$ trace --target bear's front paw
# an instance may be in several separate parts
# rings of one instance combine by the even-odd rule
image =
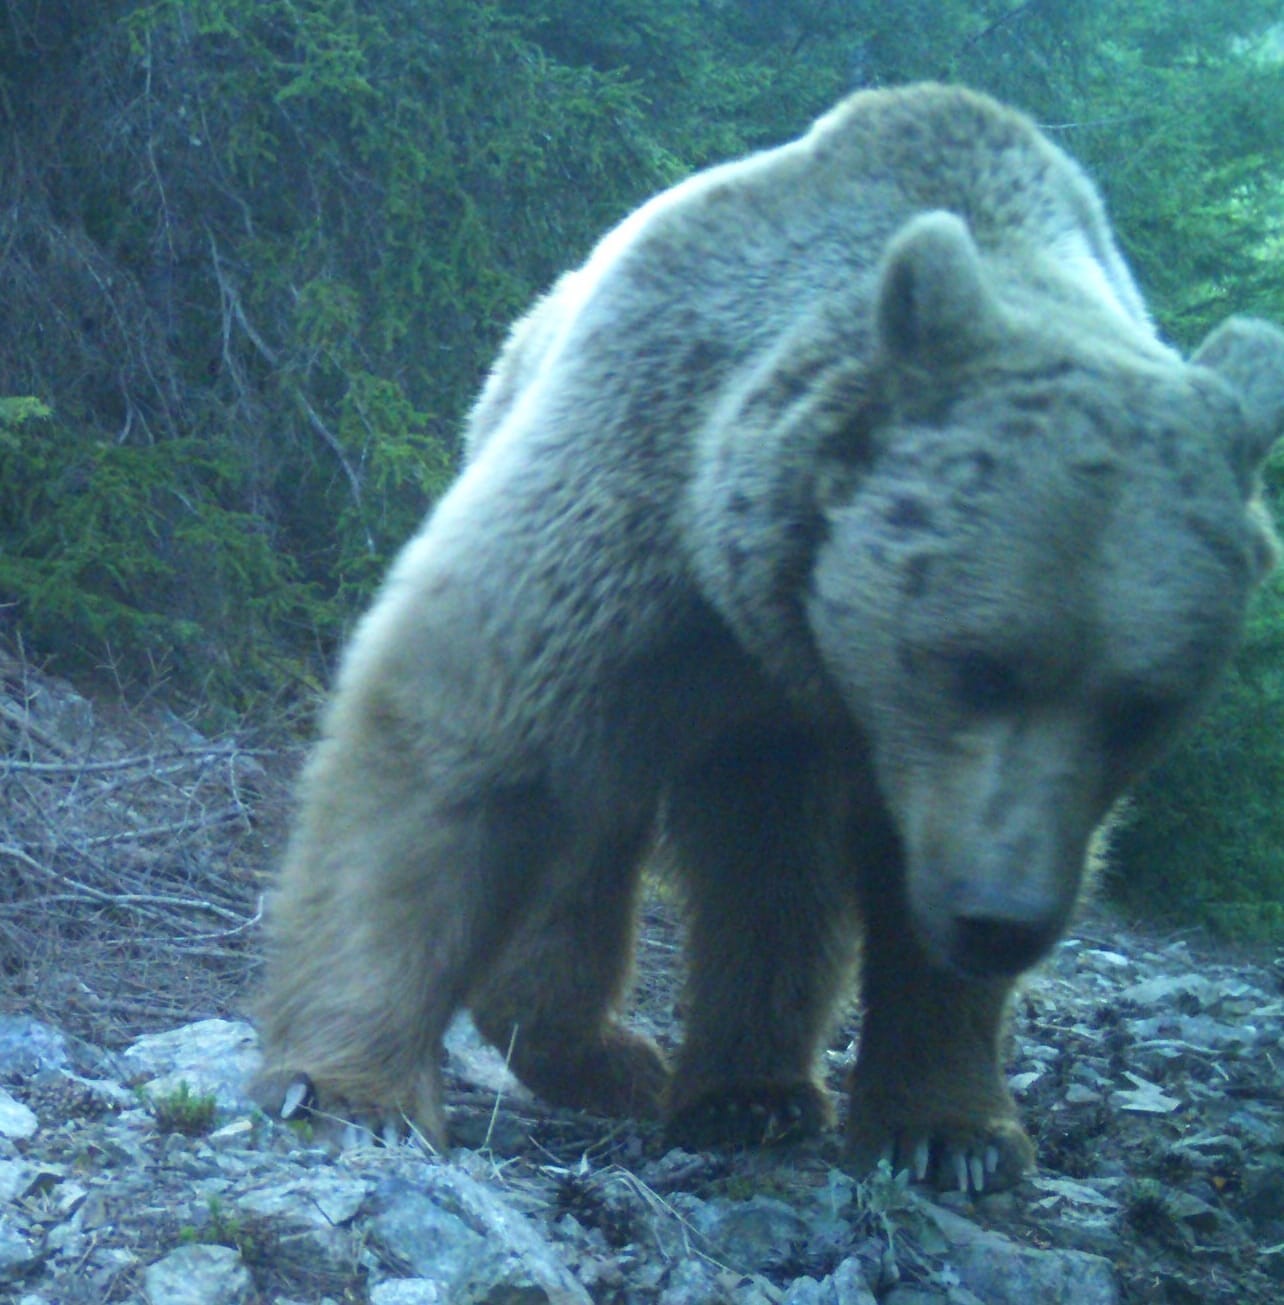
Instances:
[[[438,1149],[444,1140],[444,1128],[438,1123],[429,1132],[409,1118],[404,1111],[389,1107],[359,1106],[331,1094],[319,1092],[311,1077],[304,1071],[261,1074],[251,1087],[251,1095],[265,1112],[287,1123],[306,1123],[314,1142],[333,1151],[341,1151],[374,1144],[392,1146],[409,1139],[416,1139],[432,1150]]]
[[[828,1094],[810,1081],[787,1083],[754,1080],[724,1084],[691,1094],[688,1102],[675,1104],[664,1134],[669,1145],[689,1150],[730,1147],[760,1146],[797,1142],[817,1135],[834,1123],[834,1109]]]
[[[854,1168],[872,1170],[880,1161],[887,1160],[895,1173],[907,1169],[914,1180],[929,1183],[939,1190],[953,1189],[974,1194],[1003,1190],[1017,1184],[1034,1163],[1035,1151],[1030,1139],[1015,1118],[1003,1114],[979,1119],[950,1119],[910,1118],[893,1121],[854,1110],[847,1129],[847,1149]]]

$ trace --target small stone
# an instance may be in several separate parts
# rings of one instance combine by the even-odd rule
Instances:
[[[249,1301],[253,1285],[251,1277],[236,1250],[225,1246],[196,1244],[179,1248],[148,1268],[144,1275],[144,1289],[149,1305],[239,1305]]]
[[[71,1052],[66,1036],[51,1026],[26,1016],[0,1016],[0,1076],[5,1079],[30,1078],[42,1070],[62,1068],[70,1062]]]
[[[143,1080],[143,1090],[153,1098],[171,1095],[185,1084],[193,1096],[213,1096],[220,1110],[247,1113],[255,1107],[245,1089],[260,1060],[257,1038],[251,1026],[242,1021],[208,1019],[163,1033],[138,1038],[121,1056],[132,1078]]]
[[[38,1118],[27,1106],[17,1100],[5,1088],[0,1088],[0,1136],[15,1139],[27,1139],[35,1134],[39,1126]]]
[[[1205,1201],[1188,1192],[1182,1191],[1173,1191],[1168,1194],[1167,1205],[1173,1216],[1196,1231],[1204,1234],[1216,1231],[1223,1223],[1223,1217],[1217,1209]]]
[[[370,1305],[439,1305],[449,1300],[440,1285],[428,1279],[401,1279],[385,1281],[371,1289],[370,1296]]]
[[[1163,1093],[1160,1086],[1126,1070],[1123,1076],[1134,1084],[1133,1089],[1116,1091],[1110,1094],[1109,1101],[1114,1108],[1130,1112],[1149,1114],[1167,1114],[1179,1108],[1181,1104],[1179,1100]]]
[[[1082,960],[1090,961],[1102,966],[1121,969],[1131,967],[1133,963],[1130,958],[1118,952],[1101,949],[1086,949],[1081,954]]]
[[[39,1248],[9,1216],[0,1211],[0,1282],[19,1280],[25,1276],[32,1267],[38,1264],[41,1258]]]

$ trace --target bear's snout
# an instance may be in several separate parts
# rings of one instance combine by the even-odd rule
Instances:
[[[922,861],[911,861],[908,884],[910,913],[920,941],[935,965],[977,978],[1013,977],[1034,965],[1049,952],[1061,936],[1075,905],[1082,876],[1083,856],[1072,854],[1054,842],[1044,844],[1041,853],[1013,864],[1001,857],[950,856],[942,850]]]
[[[981,978],[1013,977],[1042,959],[1057,942],[1072,915],[1087,868],[1089,843],[1103,814],[1098,794],[1101,783],[1081,724],[1066,711],[983,720],[951,748],[942,747],[938,755],[887,786],[902,840],[909,914],[920,942],[934,966]]]
[[[1061,932],[1061,919],[1038,921],[979,915],[956,915],[947,925],[945,941],[946,957],[951,967],[973,977],[1014,976],[1031,967],[1051,949]]]

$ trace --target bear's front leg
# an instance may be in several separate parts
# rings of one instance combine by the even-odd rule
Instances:
[[[930,965],[907,924],[882,911],[867,923],[862,987],[864,1011],[857,1063],[851,1075],[847,1143],[854,1162],[869,1169],[886,1157],[896,1172],[907,1168],[916,1179],[965,1191],[997,1190],[1014,1185],[1033,1164],[1034,1152],[1002,1075],[1001,1047],[1014,980],[1006,977],[974,979]]]
[[[833,1124],[833,1106],[822,1080],[821,1054],[851,968],[855,903],[839,889],[839,786],[822,753],[804,736],[763,727],[730,735],[687,773],[672,794],[667,813],[668,845],[685,885],[690,947],[685,1039],[668,1096],[668,1141],[692,1149],[795,1141],[815,1134]]]

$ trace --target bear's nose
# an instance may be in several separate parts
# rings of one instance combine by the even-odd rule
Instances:
[[[952,919],[948,950],[949,960],[958,969],[969,975],[980,977],[1015,975],[1029,968],[1045,955],[1055,943],[1060,932],[1059,925],[997,917],[958,915]]]

